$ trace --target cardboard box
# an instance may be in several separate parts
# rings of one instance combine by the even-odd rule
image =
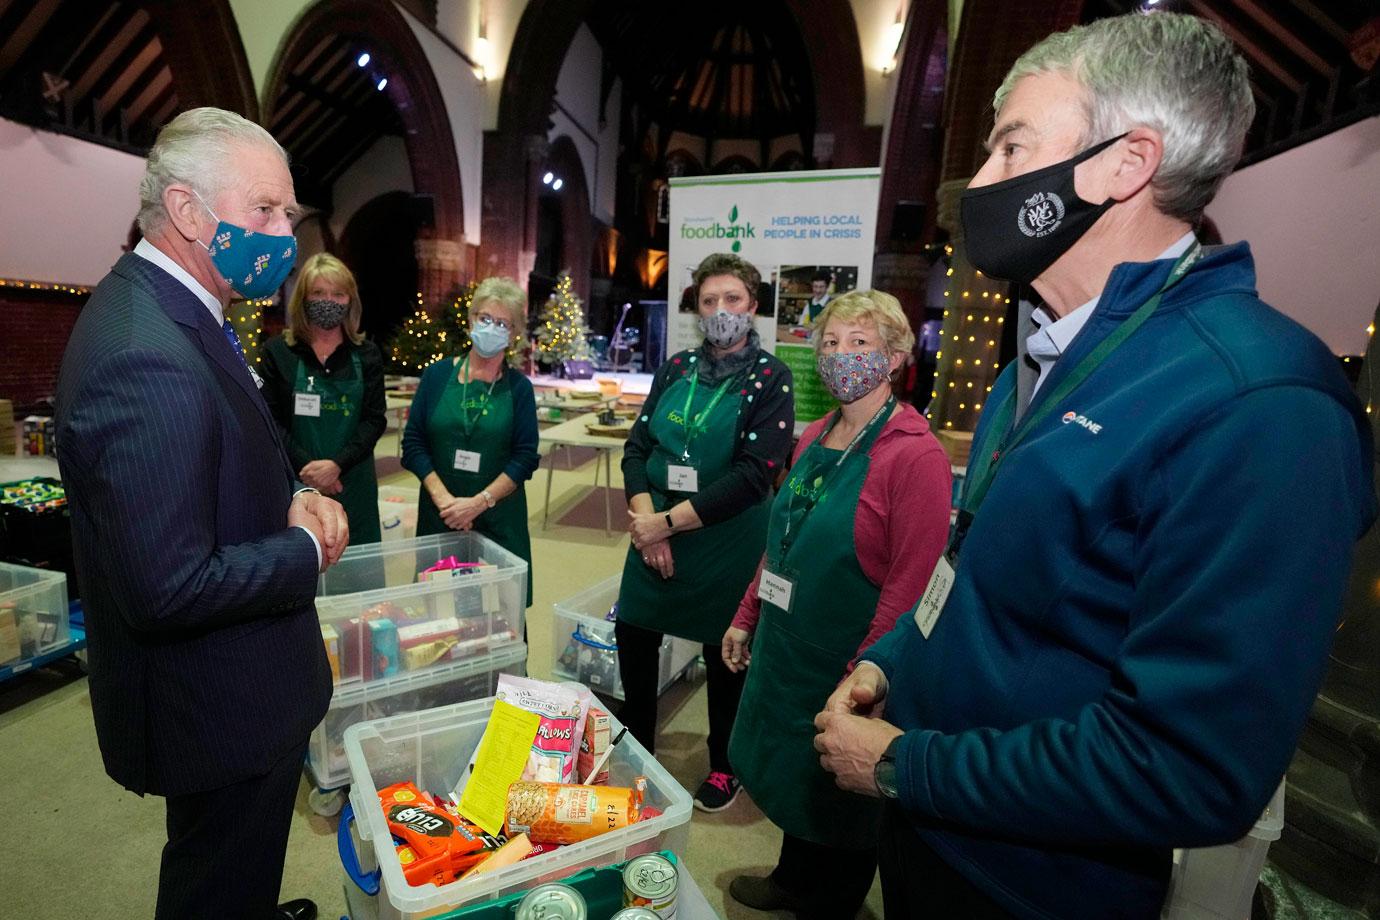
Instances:
[[[8,456],[16,453],[17,440],[15,434],[15,423],[12,400],[0,399],[0,455]]]
[[[0,665],[9,663],[19,659],[21,652],[21,641],[14,606],[0,606]]]
[[[973,438],[973,432],[960,432],[945,430],[935,430],[934,433],[948,455],[952,465],[963,467],[967,466]]]
[[[582,782],[589,782],[588,773],[603,756],[610,744],[610,718],[608,713],[591,706],[587,713],[585,726],[577,761],[577,774]],[[596,784],[605,784],[610,780],[606,761],[604,768],[591,781]]]

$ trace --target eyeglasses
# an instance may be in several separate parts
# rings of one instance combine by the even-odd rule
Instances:
[[[510,321],[498,318],[486,312],[481,312],[475,318],[476,325],[491,326],[496,326],[500,329],[506,332],[511,332],[512,326]]]

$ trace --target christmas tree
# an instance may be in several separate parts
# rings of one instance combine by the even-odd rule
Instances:
[[[555,288],[539,315],[532,343],[532,357],[536,361],[551,365],[558,365],[565,360],[586,355],[588,347],[586,337],[588,332],[582,302],[573,292],[572,280],[568,272],[563,272],[558,280]]]
[[[445,320],[434,321],[425,308],[422,295],[417,293],[417,309],[406,321],[390,343],[389,356],[394,369],[404,374],[417,375],[429,365],[451,353],[453,345]]]
[[[265,343],[263,332],[263,310],[272,303],[271,299],[233,301],[227,311],[227,316],[235,330],[245,354],[247,363],[252,367],[262,364],[262,354]]]

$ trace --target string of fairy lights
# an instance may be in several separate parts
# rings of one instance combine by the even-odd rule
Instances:
[[[947,430],[972,430],[1000,366],[998,355],[1005,310],[1012,300],[1001,291],[971,284],[959,289],[954,266],[945,269],[949,287],[943,292],[947,303],[953,304],[944,309],[940,348],[936,353],[938,369],[931,405],[926,415]],[[981,271],[973,270],[973,281],[985,280]],[[945,255],[953,256],[952,245],[944,244]],[[944,362],[946,350],[950,353],[951,362]]]
[[[0,278],[0,288],[7,288],[23,290],[46,291],[82,296],[86,296],[91,293],[91,289],[85,286],[50,282],[39,282],[21,279]]]

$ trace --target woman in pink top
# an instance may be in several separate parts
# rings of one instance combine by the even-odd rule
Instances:
[[[762,811],[785,833],[777,869],[767,877],[739,876],[728,889],[737,901],[760,910],[788,909],[802,917],[853,918],[868,892],[876,866],[877,801],[838,789],[813,750],[814,718],[860,654],[913,608],[923,591],[947,538],[952,486],[948,459],[917,410],[894,399],[889,382],[906,362],[915,338],[896,298],[879,291],[858,291],[831,300],[815,325],[814,339],[821,378],[842,407],[808,427],[796,448],[792,472],[773,503],[765,556],[722,643],[723,662],[734,672],[750,667],[729,751],[734,771]]]

